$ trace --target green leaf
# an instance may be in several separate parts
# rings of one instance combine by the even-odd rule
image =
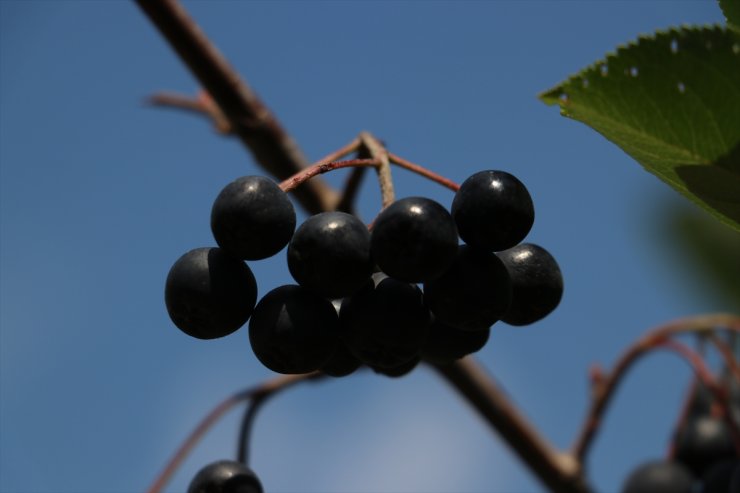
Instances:
[[[559,104],[563,115],[585,123],[619,146],[652,173],[735,229],[740,230],[740,41],[735,34],[719,26],[676,28],[643,37],[581,71],[556,87],[539,96],[546,104]]]
[[[728,27],[735,30],[740,32],[740,0],[719,0],[720,7],[724,14],[727,21]]]

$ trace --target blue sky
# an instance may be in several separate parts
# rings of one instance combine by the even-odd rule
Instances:
[[[181,334],[168,320],[163,301],[164,280],[171,264],[189,248],[214,245],[208,225],[211,203],[224,185],[241,175],[261,173],[237,141],[216,134],[204,119],[142,105],[144,97],[162,88],[194,94],[198,84],[132,2],[1,1],[0,19],[0,492],[133,493],[145,489],[184,437],[213,405],[233,392],[272,376],[251,354],[244,329],[222,340],[199,341]],[[658,235],[665,210],[683,205],[674,193],[600,135],[539,102],[535,95],[638,35],[669,26],[721,22],[721,13],[714,1],[550,1],[462,2],[187,2],[191,14],[273,111],[311,159],[317,159],[366,129],[386,141],[392,151],[460,182],[480,169],[505,169],[522,179],[533,196],[537,217],[528,239],[545,247],[557,258],[565,276],[565,296],[556,313],[526,329],[497,324],[479,357],[536,426],[558,447],[568,447],[578,428],[588,399],[587,370],[593,362],[610,366],[624,348],[650,326],[685,315],[730,309],[706,293],[691,265],[673,262],[676,247]],[[252,463],[269,492],[539,492],[540,485],[477,416],[428,369],[422,368],[397,381],[367,373],[292,390],[269,403],[257,420]],[[617,397],[587,464],[593,484],[602,492],[616,492],[626,474],[640,462],[663,455],[690,372],[672,356],[657,355],[639,364]],[[168,491],[183,491],[199,466],[233,454],[240,413],[232,413],[212,431],[174,478]],[[406,172],[394,172],[397,195],[425,195],[449,206],[452,193]],[[261,293],[291,281],[283,254],[252,264]],[[380,207],[377,188],[367,180],[358,207],[367,221]],[[346,174],[338,173],[328,181],[339,185]]]

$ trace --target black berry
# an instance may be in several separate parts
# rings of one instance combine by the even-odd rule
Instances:
[[[286,285],[274,289],[265,295],[257,304],[249,324],[249,334],[252,350],[261,363],[273,371],[286,374],[302,374],[317,370],[327,363],[336,350],[339,341],[337,313],[331,302],[298,285]]]
[[[421,360],[421,358],[417,356],[406,362],[390,368],[386,368],[377,366],[371,366],[374,372],[392,378],[399,378],[408,374],[417,367]]]
[[[727,424],[719,417],[708,415],[688,419],[676,433],[674,458],[690,469],[698,477],[702,476],[712,464],[735,457],[736,453]]]
[[[563,279],[559,266],[551,254],[543,248],[537,245],[529,243],[524,243],[497,254],[507,268],[512,284],[512,302],[502,319],[506,323],[517,326],[527,325],[540,320],[549,314],[558,306],[563,294]]]
[[[701,493],[736,493],[740,492],[740,488],[731,489],[734,474],[740,478],[740,459],[734,458],[722,461],[712,465],[703,476],[702,483]],[[736,486],[740,487],[740,483]]]
[[[623,486],[622,493],[691,493],[693,490],[693,483],[694,479],[690,472],[680,464],[674,462],[660,461],[652,461],[640,466],[634,471],[630,475]]]
[[[296,219],[294,208],[288,197],[275,182],[263,176],[248,176],[239,178],[226,186],[217,197],[213,205],[211,215],[211,228],[215,239],[219,246],[233,255],[242,259],[251,260],[263,259],[274,255],[287,245],[295,229]]]
[[[430,323],[430,314],[422,299],[422,294],[418,287],[403,281],[387,277],[377,283],[371,282],[352,296],[345,299],[342,303],[340,312],[341,336],[351,352],[362,362],[375,367],[386,368],[394,368],[407,362],[418,355]]]
[[[431,325],[427,336],[421,348],[421,355],[423,360],[437,364],[449,364],[467,355],[475,352],[483,348],[490,336],[490,329],[471,331],[457,329],[435,320]]]
[[[321,371],[326,374],[333,377],[342,377],[347,376],[355,372],[363,363],[351,353],[344,342],[340,340],[335,352],[327,362],[321,367]]]
[[[524,239],[532,227],[534,220],[534,209],[532,200],[526,187],[515,176],[503,171],[488,170],[475,173],[464,181],[454,197],[451,208],[451,213],[455,221],[460,236],[467,245],[490,251],[500,251],[514,246]]]
[[[222,460],[210,464],[202,468],[193,478],[188,488],[187,493],[263,493],[263,488],[256,474],[249,468],[240,462],[228,460]]]
[[[423,282],[437,277],[443,273],[454,258],[458,242],[455,225],[448,211],[440,204],[430,199],[422,197],[408,197],[395,202],[382,211],[375,221],[371,235],[371,252],[374,260],[382,271],[393,278],[410,282]]]
[[[458,253],[449,269],[440,277],[424,284],[424,294],[426,303],[439,322],[462,330],[486,330],[504,315],[511,301],[511,284],[507,270],[499,258],[493,253],[475,249],[462,244],[458,249]]]
[[[249,318],[252,313],[257,296],[257,287],[255,279],[250,269],[244,262],[229,255],[219,248],[206,248],[193,249],[180,257],[171,268],[167,277],[165,288],[165,303],[169,316],[176,326],[189,335],[201,339],[211,339],[228,335],[240,328]]]
[[[369,280],[374,265],[370,255],[370,234],[365,226],[357,217],[341,212],[325,212],[310,217],[297,229],[288,247],[287,254],[289,271],[298,284],[307,288],[326,298],[341,298],[353,293]]]

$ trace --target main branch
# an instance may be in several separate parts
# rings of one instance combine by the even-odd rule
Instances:
[[[306,166],[307,161],[292,138],[285,132],[272,113],[233,69],[193,21],[183,7],[174,0],[135,0],[139,6],[156,26],[197,78],[224,114],[234,132],[251,151],[259,164],[267,171],[280,180],[288,178]],[[312,181],[296,192],[296,198],[310,214],[332,209],[338,200],[337,194],[322,181],[317,179]]]

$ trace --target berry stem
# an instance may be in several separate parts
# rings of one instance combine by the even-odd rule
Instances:
[[[395,201],[395,196],[389,161],[389,155],[384,145],[368,132],[361,132],[359,138],[367,152],[378,164],[376,168],[380,187],[382,202],[382,208],[384,209]]]
[[[304,183],[317,175],[338,169],[350,167],[378,167],[378,162],[374,159],[351,159],[351,160],[328,162],[320,162],[305,169],[280,183],[280,188],[285,192],[291,192]]]
[[[251,433],[253,429],[257,413],[269,396],[274,394],[262,394],[252,399],[245,410],[241,423],[237,446],[237,460],[247,466],[249,466],[249,446],[251,439]]]
[[[169,481],[178,468],[209,429],[227,412],[239,403],[252,399],[263,400],[267,397],[301,382],[320,377],[321,374],[315,372],[307,374],[281,376],[240,392],[233,394],[214,407],[201,421],[181,445],[165,467],[148,489],[146,493],[160,493]]]
[[[600,428],[603,416],[617,388],[628,371],[639,358],[670,337],[683,333],[710,333],[718,328],[722,328],[735,332],[740,332],[740,317],[727,314],[712,314],[680,319],[660,326],[650,331],[627,349],[617,362],[611,373],[607,374],[599,386],[593,389],[593,398],[586,418],[572,448],[574,456],[582,462],[586,456],[596,434]]]
[[[458,192],[460,185],[449,179],[427,169],[420,165],[411,162],[401,157],[389,152],[388,155],[390,162],[410,171],[414,172],[446,187],[454,192]]]

